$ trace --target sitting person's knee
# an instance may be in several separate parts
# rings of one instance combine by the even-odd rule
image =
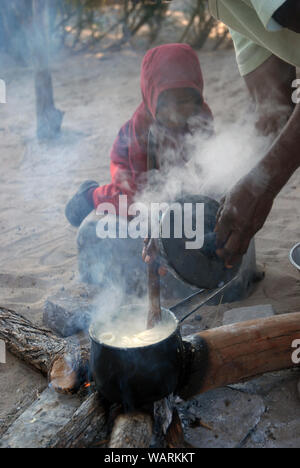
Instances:
[[[88,216],[84,222],[81,225],[78,231],[77,238],[77,244],[78,248],[82,248],[86,245],[94,244],[97,240],[96,227],[97,229],[97,222],[89,216]]]

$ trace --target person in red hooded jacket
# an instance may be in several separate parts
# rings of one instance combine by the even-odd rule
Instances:
[[[185,135],[190,134],[196,130],[202,131],[205,136],[212,133],[213,116],[203,97],[203,78],[198,57],[192,48],[186,44],[169,44],[159,46],[148,51],[143,60],[141,74],[141,82],[142,102],[133,114],[132,118],[123,125],[114,143],[110,157],[111,182],[103,187],[94,181],[85,181],[67,205],[66,210],[66,217],[73,226],[77,227],[81,226],[78,234],[79,268],[83,281],[100,283],[109,276],[114,283],[117,277],[123,278],[127,276],[140,278],[140,270],[146,271],[141,257],[142,243],[129,239],[108,239],[99,239],[96,235],[96,223],[95,214],[88,216],[93,210],[99,210],[99,205],[110,203],[115,207],[115,212],[119,214],[119,195],[128,195],[128,206],[134,200],[138,200],[138,193],[144,189],[147,169],[149,134],[151,129],[155,128],[155,133],[164,137],[160,139],[166,147],[172,146],[173,151],[178,146],[178,156],[174,164],[184,163],[184,153],[180,154],[181,143]],[[126,266],[122,265],[122,257]],[[130,274],[126,274],[124,267]]]
[[[212,113],[203,98],[203,79],[199,61],[197,55],[189,45],[183,44],[170,44],[157,47],[148,51],[143,60],[141,74],[141,82],[142,102],[136,110],[130,120],[121,128],[112,148],[110,160],[111,183],[100,187],[96,182],[86,182],[79,191],[80,198],[84,193],[91,209],[81,210],[82,207],[78,205],[78,197],[67,205],[66,212],[67,217],[71,224],[78,227],[88,213],[102,203],[112,203],[118,211],[119,195],[127,195],[131,201],[139,190],[140,180],[144,181],[143,175],[147,170],[147,154],[149,130],[154,125],[166,131],[173,141],[177,139],[178,143],[183,136],[191,131],[188,122],[191,117],[197,116],[204,130],[212,120]]]

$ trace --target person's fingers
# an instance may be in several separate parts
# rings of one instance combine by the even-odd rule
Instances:
[[[241,256],[240,252],[241,240],[241,233],[238,231],[234,231],[236,232],[232,232],[226,243],[226,244],[222,249],[218,249],[217,251],[217,255],[221,258],[222,258],[227,268],[232,268],[237,261],[239,260]]]
[[[218,222],[214,230],[216,234],[217,240],[217,248],[220,249],[225,245],[230,235],[232,230],[230,225],[222,215]]]
[[[147,255],[146,254],[144,261],[146,262],[144,263],[150,264],[152,260],[151,256]]]
[[[142,257],[143,261],[146,261],[146,258],[148,254],[147,247],[144,247],[142,251]]]
[[[157,255],[157,248],[154,239],[148,239],[148,242],[145,238],[144,243],[145,245],[142,252],[142,257],[145,263],[149,264],[153,262],[155,259]]]
[[[239,231],[235,231],[233,232],[232,232],[226,243],[225,247],[226,251],[228,251],[233,256],[240,253],[240,249],[242,238],[241,239],[241,234]]]
[[[243,256],[239,254],[237,254],[228,258],[225,265],[227,269],[231,269],[235,267],[234,266],[242,260]]]
[[[240,253],[242,255],[246,254],[248,250],[250,242],[253,237],[254,236],[247,236],[243,238],[241,242]]]
[[[154,260],[153,255],[152,256],[150,252],[149,252],[147,248],[144,248],[143,250],[142,257],[144,262],[148,264],[150,263]]]
[[[168,271],[167,270],[165,267],[161,266],[160,265],[158,272],[160,276],[166,276]]]

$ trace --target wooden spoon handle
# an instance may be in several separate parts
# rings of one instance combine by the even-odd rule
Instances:
[[[159,266],[156,261],[148,265],[148,280],[149,302],[149,311],[148,316],[147,329],[151,329],[158,323],[162,320],[161,306],[160,301],[160,277],[158,271]]]

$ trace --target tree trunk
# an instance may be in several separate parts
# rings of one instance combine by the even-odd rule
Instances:
[[[37,124],[37,135],[40,140],[56,138],[60,133],[64,113],[55,108],[53,93],[53,87],[51,74],[49,66],[48,53],[48,42],[46,20],[46,0],[32,0],[33,12],[33,60],[35,71],[35,84],[36,102]]]

